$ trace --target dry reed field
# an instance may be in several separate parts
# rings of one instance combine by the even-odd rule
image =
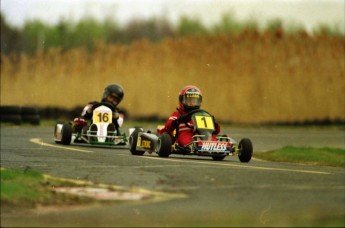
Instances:
[[[345,119],[344,37],[317,36],[313,37],[302,33],[292,35],[250,32],[244,32],[237,36],[191,37],[164,40],[156,44],[143,40],[127,45],[108,45],[101,42],[97,43],[92,54],[81,48],[63,52],[58,49],[52,49],[45,53],[39,52],[32,56],[23,55],[17,56],[1,56],[1,105],[33,105],[39,107],[53,106],[67,108],[82,106],[90,101],[99,100],[105,86],[110,83],[119,83],[125,88],[125,97],[119,107],[125,109],[133,117],[156,115],[165,119],[176,109],[178,102],[178,93],[185,85],[194,84],[202,90],[204,98],[202,108],[214,114],[218,120],[239,123],[283,122],[325,119]]]

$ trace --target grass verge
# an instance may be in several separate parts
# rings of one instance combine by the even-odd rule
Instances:
[[[288,146],[278,150],[254,154],[254,157],[265,160],[281,162],[290,162],[307,164],[316,165],[330,166],[339,167],[345,167],[345,150],[343,149],[330,148],[326,147],[323,148],[299,147]]]
[[[53,179],[49,179],[40,173],[29,169],[22,170],[12,169],[5,169],[1,168],[0,172],[1,176],[1,206],[12,207],[31,208],[40,205],[48,206],[49,205],[74,205],[85,204],[94,202],[94,200],[88,197],[84,197],[68,194],[54,193],[53,188],[60,186],[70,186],[74,184],[72,183]]]

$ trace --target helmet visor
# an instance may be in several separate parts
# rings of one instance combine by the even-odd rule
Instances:
[[[198,94],[186,94],[183,99],[183,104],[189,107],[200,107],[201,105],[201,96]]]
[[[106,100],[116,106],[119,102],[119,99],[117,95],[113,93],[114,94],[109,94],[106,98]]]

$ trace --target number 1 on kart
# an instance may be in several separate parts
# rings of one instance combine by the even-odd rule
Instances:
[[[208,129],[213,130],[215,129],[212,117],[208,116],[195,116],[197,128],[200,129]]]

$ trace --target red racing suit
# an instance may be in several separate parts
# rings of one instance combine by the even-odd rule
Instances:
[[[158,134],[169,133],[172,138],[174,141],[174,136],[173,134],[174,130],[177,130],[176,135],[177,133],[177,137],[176,142],[181,146],[185,146],[189,144],[193,141],[192,137],[194,133],[194,126],[192,121],[191,119],[188,123],[189,127],[184,123],[175,123],[178,118],[178,117],[184,114],[178,108],[178,110],[172,113],[167,121],[163,129],[158,129]],[[220,125],[216,123],[215,124],[215,128],[216,128],[213,134],[214,136],[218,134],[220,131]]]

